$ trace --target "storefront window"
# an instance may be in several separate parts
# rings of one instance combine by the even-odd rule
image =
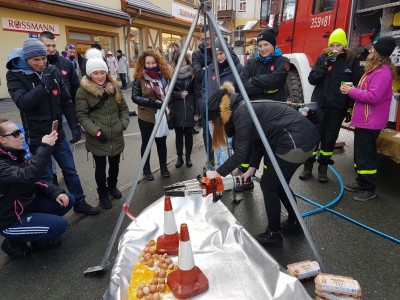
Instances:
[[[162,49],[166,56],[168,61],[170,62],[172,58],[173,49],[172,44],[176,43],[177,44],[179,45],[180,49],[181,49],[183,42],[183,37],[181,36],[168,33],[162,33]]]
[[[131,27],[130,38],[130,59],[134,62],[140,54],[143,48],[143,37],[142,30],[141,28]]]

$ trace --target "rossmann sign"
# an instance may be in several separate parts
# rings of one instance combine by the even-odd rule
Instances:
[[[40,33],[43,31],[49,31],[53,33],[55,35],[60,35],[59,29],[58,25],[54,24],[39,22],[25,20],[10,18],[6,18],[2,17],[2,24],[3,30],[11,31],[15,31],[31,33]]]

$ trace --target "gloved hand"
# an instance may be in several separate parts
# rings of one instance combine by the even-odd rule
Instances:
[[[329,52],[326,56],[325,58],[324,67],[327,68],[332,65],[332,63],[336,60],[336,56],[333,52]]]
[[[349,123],[351,120],[353,112],[353,108],[349,108],[346,113],[344,120],[345,123]]]
[[[206,172],[206,177],[209,179],[214,179],[220,176],[218,172],[216,171],[214,171],[210,170]]]
[[[55,87],[58,88],[55,73],[56,72],[58,71],[56,67],[52,66],[48,66],[50,67],[46,67],[42,74],[42,76],[41,81],[48,93],[50,93]]]
[[[71,128],[72,138],[69,142],[69,143],[73,144],[77,142],[81,139],[81,135],[80,126],[78,126],[74,128]]]
[[[98,140],[102,143],[106,143],[108,140],[108,139],[104,133],[100,130],[99,129],[96,133],[96,135],[95,135]]]

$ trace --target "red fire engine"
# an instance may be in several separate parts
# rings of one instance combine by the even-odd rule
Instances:
[[[287,96],[294,102],[309,102],[314,88],[308,81],[307,77],[318,56],[324,48],[328,47],[328,39],[333,30],[337,28],[342,28],[346,31],[349,43],[348,48],[355,49],[370,44],[374,35],[381,34],[379,36],[392,35],[400,40],[400,13],[400,1],[381,0],[274,0],[261,0],[261,15],[260,24],[268,25],[278,30],[277,43],[284,55],[290,59],[291,68],[287,83]],[[396,47],[393,58],[397,63],[399,59]]]

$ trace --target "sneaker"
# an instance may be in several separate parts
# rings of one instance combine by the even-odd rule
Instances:
[[[304,164],[304,168],[302,172],[299,176],[299,179],[303,180],[307,180],[312,177],[313,164],[311,163],[312,164],[306,163],[308,164]]]
[[[7,238],[6,237],[1,245],[1,247],[2,251],[8,255],[12,259],[21,259],[25,257],[27,257],[31,255],[31,249],[27,244],[26,242],[13,241],[12,239]]]
[[[267,229],[265,232],[260,234],[261,235],[256,236],[256,239],[261,245],[266,246],[274,247],[278,248],[282,248],[283,240],[283,238],[281,232],[274,232],[270,231],[267,227]]]
[[[357,195],[353,197],[354,200],[363,202],[367,201],[376,197],[376,193],[373,191],[369,191],[363,190],[365,191],[360,191]]]
[[[235,192],[243,192],[247,190],[255,188],[254,187],[254,183],[252,182],[246,182],[239,186],[235,187]]]
[[[51,239],[53,240],[48,240],[31,242],[31,246],[33,250],[38,250],[51,249],[59,247],[61,244],[61,239]]]
[[[122,198],[122,194],[120,190],[116,187],[108,187],[108,191],[114,199],[120,199]]]
[[[170,172],[167,167],[166,163],[161,163],[160,166],[161,175],[164,177],[169,177],[171,176]]]
[[[143,170],[143,174],[144,178],[145,179],[149,181],[153,181],[154,180],[154,176],[151,171],[150,167],[146,167],[146,165]]]
[[[355,182],[348,184],[347,183],[344,187],[345,190],[353,192],[357,192],[362,191],[362,188],[356,180]]]
[[[298,233],[302,232],[302,228],[298,220],[296,219],[293,221],[291,221],[287,220],[281,224],[281,232],[285,234]]]
[[[74,207],[74,212],[77,213],[83,213],[87,215],[95,215],[99,214],[100,210],[98,207],[92,207],[92,206],[85,202],[79,204],[76,204]]]

